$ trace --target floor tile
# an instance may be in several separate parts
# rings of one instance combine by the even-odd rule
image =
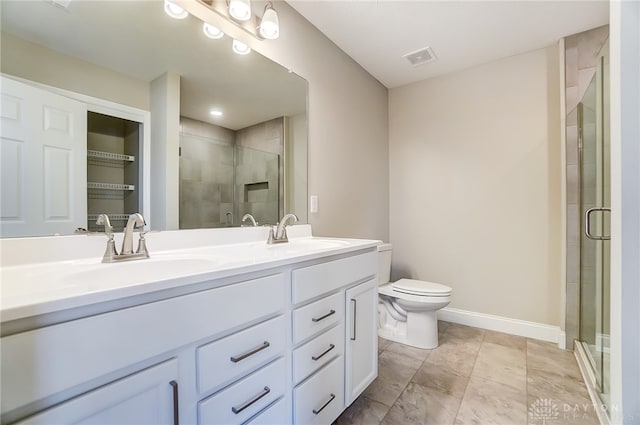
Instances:
[[[513,347],[508,347],[491,343],[483,342],[478,354],[472,373],[472,376],[491,380],[509,385],[515,388],[519,388],[526,392],[526,354],[523,350]]]
[[[480,347],[480,343],[468,342],[458,338],[454,338],[442,343],[437,349],[433,350],[427,359],[428,362],[438,367],[451,370],[457,374],[463,376],[470,376],[472,370],[475,362],[476,357]]]
[[[530,397],[545,399],[552,399],[558,403],[577,404],[590,403],[590,398],[584,382],[580,379],[576,379],[559,375],[554,371],[545,371],[533,369],[528,371],[527,376],[527,391]]]
[[[378,351],[380,352],[384,351],[387,347],[387,346],[391,344],[391,341],[387,340],[383,338],[378,337]]]
[[[390,380],[378,377],[366,388],[363,394],[365,397],[391,407],[398,398],[406,386],[408,384],[403,382]]]
[[[546,371],[550,371],[562,377],[572,378],[582,380],[582,376],[573,352],[559,349],[556,345],[551,343],[529,339],[527,339],[527,369],[532,369]]]
[[[446,328],[445,334],[450,335],[470,341],[477,340],[482,341],[483,338],[486,331],[483,329],[466,326],[455,324],[451,324]]]
[[[573,353],[558,349],[556,344],[439,321],[439,346],[432,350],[421,350],[401,344],[379,339],[379,375],[359,399],[338,418],[334,425],[393,425],[496,424],[598,425],[597,413],[591,402]]]
[[[425,388],[419,385],[410,382],[398,399],[391,408],[383,420],[382,424],[387,425],[423,425],[427,414],[428,396]]]
[[[389,406],[383,404],[367,398],[363,396],[359,396],[334,423],[336,425],[378,425],[382,420],[389,410]]]
[[[394,342],[392,342],[386,347],[386,351],[400,354],[421,362],[425,360],[429,355],[432,350],[422,349]]]
[[[500,383],[471,376],[470,380],[454,424],[466,425],[471,424],[501,424],[510,425],[527,423],[527,398],[526,391]]]
[[[487,343],[491,343],[508,347],[516,348],[522,350],[523,352],[526,351],[526,343],[527,339],[524,337],[498,332],[492,331],[486,331],[485,333],[483,342]]]
[[[469,380],[468,376],[459,374],[452,370],[437,364],[430,363],[428,358],[414,376],[412,382],[454,397],[460,399],[464,396],[465,389]]]

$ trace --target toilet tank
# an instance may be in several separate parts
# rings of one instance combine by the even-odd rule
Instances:
[[[392,254],[392,244],[379,244],[378,247],[378,284],[384,284],[390,282],[390,274]]]

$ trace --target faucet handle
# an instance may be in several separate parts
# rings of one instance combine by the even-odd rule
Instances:
[[[97,216],[96,225],[103,225],[104,227],[105,234],[111,239],[113,238],[113,228],[108,217],[109,216],[105,214],[101,214]]]
[[[145,232],[140,232],[139,236],[138,245],[136,252],[138,254],[142,254],[147,258],[149,258],[149,254],[147,249],[145,235],[149,232],[147,231],[143,231]]]

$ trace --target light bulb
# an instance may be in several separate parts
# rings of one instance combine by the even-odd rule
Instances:
[[[232,46],[232,50],[236,53],[240,55],[246,55],[250,53],[251,49],[244,43],[234,39],[233,42]]]
[[[203,31],[205,35],[209,38],[214,39],[218,39],[223,38],[224,34],[220,29],[213,25],[206,22],[205,22],[203,26]]]
[[[230,15],[234,18],[240,21],[248,21],[251,17],[251,7],[250,0],[230,0],[228,8]]]
[[[178,5],[168,0],[164,0],[164,9],[167,14],[171,17],[177,19],[183,19],[188,16],[188,12]]]
[[[266,39],[277,39],[279,36],[279,21],[277,13],[270,3],[268,3],[265,9],[265,11],[260,24],[259,31],[261,36]]]

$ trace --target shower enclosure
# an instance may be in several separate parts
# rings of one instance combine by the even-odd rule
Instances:
[[[599,52],[596,72],[578,106],[580,198],[581,225],[580,250],[580,310],[579,343],[592,369],[594,384],[604,404],[608,406],[609,394],[609,341],[610,313],[609,309],[610,277],[610,166],[608,43]]]
[[[181,229],[229,227],[242,225],[241,220],[244,214],[251,213],[260,224],[275,224],[281,215],[282,173],[280,155],[250,148],[226,141],[186,134],[182,134],[181,139],[179,199],[180,197],[179,225]]]

